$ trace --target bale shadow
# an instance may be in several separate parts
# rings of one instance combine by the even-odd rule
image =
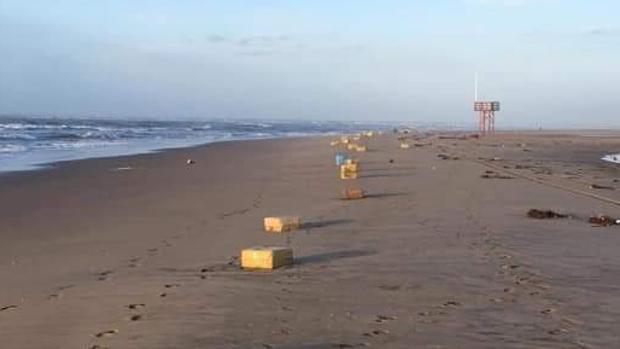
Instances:
[[[362,169],[363,172],[371,172],[390,171],[404,171],[415,170],[418,168],[411,166],[401,167],[395,166],[393,167],[372,168],[368,168],[364,167]]]
[[[357,250],[345,250],[323,253],[295,258],[295,264],[310,264],[319,263],[342,259],[361,257],[365,256],[374,255],[378,252],[370,250]]]
[[[382,174],[375,174],[365,175],[361,175],[360,178],[379,178],[386,177],[384,178],[405,177],[411,176],[414,174],[412,173],[396,173],[387,174],[389,173],[384,173]]]
[[[405,196],[409,194],[410,193],[397,192],[399,193],[394,192],[396,193],[384,193],[368,194],[367,193],[366,198],[377,198],[392,197]]]
[[[307,229],[320,228],[335,225],[352,223],[354,221],[350,219],[335,219],[333,220],[319,221],[303,223],[300,228],[303,229]]]

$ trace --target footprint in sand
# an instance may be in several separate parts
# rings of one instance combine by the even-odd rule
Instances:
[[[127,304],[127,308],[133,310],[141,309],[147,306],[143,303],[133,303],[128,305]]]
[[[135,322],[133,321],[139,321],[143,319],[143,316],[138,314],[136,314],[129,317],[129,321]]]
[[[451,300],[449,300],[445,302],[440,306],[444,308],[454,307],[458,307],[462,305],[462,303],[457,301]]]
[[[259,193],[253,202],[252,206],[255,208],[259,208],[261,204],[262,200],[262,193]]]
[[[128,266],[132,268],[135,268],[140,266],[140,264],[141,258],[137,257],[129,260],[129,262]]]
[[[419,312],[418,315],[422,318],[418,320],[422,323],[429,324],[436,323],[440,321],[441,320],[435,317],[438,316],[446,315],[447,313],[443,311],[426,311],[424,312]]]
[[[108,277],[114,272],[111,270],[107,270],[109,271],[104,271],[97,274],[98,276],[97,280],[98,279],[100,281],[104,281],[108,279]]]
[[[378,288],[387,291],[397,291],[401,289],[403,287],[400,285],[379,285]]]
[[[353,348],[367,346],[366,344],[362,343],[355,345],[347,343],[336,343],[331,345],[334,348]]]
[[[539,312],[544,315],[550,315],[556,312],[556,309],[550,308],[542,310]]]
[[[396,320],[398,318],[395,316],[381,315],[377,315],[375,321],[377,323],[384,323],[390,321]]]
[[[181,286],[181,285],[177,283],[172,283],[174,284],[165,284],[164,287],[167,288],[177,288]]]
[[[372,330],[374,331],[364,333],[363,336],[369,337],[373,337],[382,335],[386,335],[390,333],[388,330],[383,329],[380,329],[376,330]]]
[[[559,335],[564,333],[568,333],[569,331],[565,329],[561,328],[557,328],[559,329],[554,329],[547,331],[548,334],[553,335]]]
[[[118,334],[119,330],[117,329],[110,329],[112,330],[108,330],[100,332],[96,334],[95,333],[95,337],[99,338],[112,336]]]
[[[503,265],[500,267],[504,270],[514,270],[520,268],[520,265],[514,264],[509,264],[511,265],[506,264],[504,265]]]

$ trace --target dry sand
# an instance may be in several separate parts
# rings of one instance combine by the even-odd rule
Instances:
[[[598,161],[600,155],[620,150],[618,134],[598,135],[505,133],[479,140],[430,137],[409,142],[420,145],[401,151],[393,134],[374,138],[368,142],[370,152],[361,155],[362,179],[339,181],[328,138],[231,142],[146,155],[70,162],[52,169],[0,176],[0,348],[354,348],[614,348],[620,345],[620,227],[592,227],[586,220],[592,214],[620,215],[620,168]],[[239,249],[257,244],[292,245],[297,265],[270,273],[243,272],[237,267]],[[269,235],[260,230],[263,216],[298,214],[308,223],[307,228],[287,235]],[[530,208],[550,209],[573,216],[569,219],[535,220],[525,216]],[[346,185],[364,187],[371,197],[356,201],[338,200]],[[590,189],[592,183],[617,189]],[[193,158],[197,164],[186,166],[186,158]]]

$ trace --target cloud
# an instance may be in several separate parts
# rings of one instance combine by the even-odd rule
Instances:
[[[227,37],[223,36],[224,35],[211,34],[206,37],[206,41],[210,43],[222,43],[230,41]]]
[[[236,50],[238,54],[246,56],[265,56],[280,52],[286,52],[292,50],[298,50],[301,46],[299,39],[292,36],[283,34],[275,35],[256,35],[235,37],[231,37],[218,34],[209,34],[205,39],[208,44],[226,44],[231,48]]]
[[[613,37],[620,36],[620,28],[616,28],[606,27],[600,26],[602,27],[593,27],[588,29],[583,32],[583,35],[595,37]]]
[[[257,35],[255,36],[251,36],[242,38],[237,41],[238,44],[242,46],[269,46],[281,43],[289,42],[292,38],[287,35]]]
[[[235,44],[239,46],[271,46],[284,43],[291,42],[293,41],[293,37],[288,35],[280,34],[282,35],[257,35],[234,38],[218,34],[211,34],[206,37],[206,42],[214,44],[227,43],[231,43]]]

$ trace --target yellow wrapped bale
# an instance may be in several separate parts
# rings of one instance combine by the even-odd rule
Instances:
[[[351,179],[357,179],[358,177],[358,165],[359,164],[356,163],[352,164],[347,164],[341,165],[340,170],[340,178],[344,180]]]
[[[367,151],[367,147],[366,146],[358,145],[357,147],[356,145],[355,151],[360,152],[365,152]]]
[[[250,248],[241,251],[241,267],[245,269],[253,269],[272,270],[283,266],[292,265],[293,263],[293,253],[292,249],[284,247],[266,247],[259,246]]]
[[[282,217],[268,217],[264,218],[264,228],[266,232],[280,233],[295,230],[300,228],[301,224],[300,218],[297,216],[284,216]]]
[[[401,143],[400,146],[401,149],[409,149],[410,147],[411,146],[407,143]]]
[[[344,199],[347,200],[353,200],[362,199],[366,197],[365,193],[362,189],[358,188],[349,188],[344,190],[343,195]]]

